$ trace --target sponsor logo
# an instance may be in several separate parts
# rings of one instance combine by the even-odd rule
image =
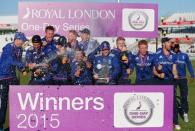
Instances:
[[[101,69],[102,67],[102,65],[101,64],[97,64],[97,69]]]
[[[55,8],[42,8],[38,9],[36,8],[32,8],[26,7],[24,17],[23,15],[22,19],[26,19],[30,18],[35,19],[75,19],[80,20],[91,19],[95,20],[100,19],[104,20],[106,19],[111,20],[115,19],[116,15],[116,11],[114,8],[113,10],[107,9],[109,10],[101,9],[74,9],[76,10],[71,9]]]
[[[145,31],[150,32],[154,31],[155,25],[155,13],[153,9],[134,9],[124,8],[122,11],[122,30],[125,31]]]
[[[133,29],[137,30],[141,30],[145,28],[148,22],[148,16],[145,12],[141,11],[135,11],[131,13],[130,13],[128,18],[129,22],[129,24]]]
[[[131,97],[125,102],[123,109],[124,107],[124,114],[127,120],[131,123],[137,125],[143,124],[150,120],[151,116],[152,118],[154,105],[153,103],[147,96],[139,95],[135,95]]]
[[[164,94],[160,92],[151,92],[145,93],[140,92],[126,93],[119,92],[114,94],[114,124],[115,128],[129,128],[154,127],[162,127],[164,122]]]
[[[23,19],[28,19],[31,13],[30,12],[30,8],[26,8],[26,12],[22,18]]]

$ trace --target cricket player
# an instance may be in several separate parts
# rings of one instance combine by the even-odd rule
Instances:
[[[179,86],[180,92],[180,94],[181,100],[180,100],[182,112],[183,114],[184,122],[189,122],[188,115],[189,108],[188,99],[188,82],[186,74],[186,68],[187,68],[191,76],[192,81],[195,77],[194,71],[190,60],[188,55],[187,54],[182,52],[180,49],[180,48],[179,44],[175,44],[173,48],[173,50],[176,54],[177,59],[176,57],[177,69],[178,75],[177,86]]]
[[[92,77],[91,69],[89,69],[93,67],[89,64],[88,63],[85,57],[85,53],[81,50],[77,51],[76,50],[75,58],[73,62],[71,62],[71,74],[72,80],[74,85],[91,85],[93,84]]]
[[[91,35],[90,37],[91,33],[90,30],[86,28],[84,28],[84,29],[80,31],[81,42],[80,40],[79,45],[80,49],[84,51],[86,55],[87,56],[96,49],[99,45],[100,44],[96,41],[98,40],[91,39]]]
[[[20,71],[24,72],[25,70],[25,63],[22,62],[22,53],[23,51],[22,46],[27,40],[26,35],[20,32],[16,32],[15,36],[14,37],[14,41],[11,43],[9,43],[2,49],[3,51],[0,58],[0,102],[0,131],[3,131],[3,125],[5,122],[6,113],[7,107],[8,95],[9,89],[9,85],[18,85],[19,83],[19,81],[16,75],[16,68]]]
[[[169,38],[166,37],[161,39],[163,46],[162,50],[158,51],[155,55],[155,63],[154,74],[157,78],[156,79],[156,84],[163,85],[173,85],[174,87],[174,109],[173,122],[176,130],[180,130],[181,128],[178,121],[178,108],[176,98],[176,79],[178,79],[178,76],[176,64],[176,55],[175,53],[171,51],[171,43]]]
[[[141,40],[138,42],[138,46],[139,50],[137,54],[133,56],[135,57],[134,58],[133,61],[136,72],[136,79],[135,84],[142,85],[152,85],[153,83],[153,77],[154,61],[154,54],[148,51],[148,42],[145,40]]]
[[[39,85],[50,84],[51,77],[52,76],[48,75],[48,71],[49,65],[48,66],[46,62],[45,64],[45,59],[47,59],[46,55],[45,54],[42,49],[42,41],[40,36],[38,35],[34,35],[32,38],[33,47],[29,48],[26,53],[26,57],[25,58],[27,66],[30,65],[34,65],[29,68],[32,71],[31,76],[31,80],[29,81],[29,85]]]
[[[116,85],[117,83],[120,71],[120,66],[119,62],[117,58],[114,54],[111,53],[110,47],[110,43],[106,41],[103,41],[99,47],[93,52],[90,54],[89,55],[89,59],[92,60],[93,60],[93,76],[96,85]],[[102,54],[97,54],[97,51],[98,53],[100,49],[101,53]]]
[[[44,53],[45,53],[47,57],[51,59],[51,58],[55,57],[56,47],[56,43],[54,39],[55,28],[52,26],[47,26],[45,29],[45,36],[42,40],[42,49]]]
[[[123,37],[118,37],[116,41],[116,44],[117,48],[116,48],[111,51],[113,55],[114,54],[117,57],[119,62],[120,62],[120,65],[121,71],[119,75],[118,85],[130,85],[131,83],[130,75],[132,74],[133,70],[133,56],[131,52],[127,51],[127,48],[125,42],[125,38]]]
[[[67,45],[67,41],[65,37],[64,36],[60,36],[56,41],[57,55],[57,56],[51,63],[52,74],[53,82],[54,85],[69,85],[73,84],[70,82],[72,82],[71,77],[71,69],[70,62],[66,49]]]
[[[70,57],[70,61],[73,61],[75,57],[75,55],[77,50],[80,50],[79,43],[77,39],[78,35],[77,31],[75,30],[69,30],[67,37],[68,40],[67,47],[68,56]]]

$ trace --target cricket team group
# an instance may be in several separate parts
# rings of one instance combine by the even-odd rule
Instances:
[[[133,53],[128,50],[124,36],[116,38],[116,48],[112,49],[110,44],[107,40],[100,43],[96,40],[92,39],[90,30],[86,28],[78,32],[70,29],[66,37],[55,33],[55,29],[52,25],[45,28],[45,37],[41,38],[38,34],[31,37],[32,46],[25,53],[25,57],[23,57],[23,46],[27,40],[28,41],[24,33],[16,32],[14,37],[14,41],[5,45],[2,50],[2,53],[0,57],[0,131],[3,131],[3,126],[5,122],[8,98],[9,85],[18,85],[20,84],[16,69],[24,76],[30,75],[31,77],[28,85],[129,85],[133,84],[140,85],[174,85],[174,96],[173,123],[176,130],[180,130],[181,128],[178,122],[178,114],[179,104],[182,111],[184,121],[188,123],[188,112],[189,108],[188,101],[188,83],[186,69],[189,71],[191,79],[195,78],[194,71],[190,60],[187,54],[180,51],[180,47],[176,40],[172,38],[165,37],[161,39],[162,48],[158,48],[156,52],[154,53],[148,51],[148,42],[145,40],[138,41],[138,49],[137,53]],[[179,88],[181,98],[178,105],[176,90],[176,88]],[[131,83],[131,76],[135,70],[136,78],[135,83]],[[78,37],[80,37],[81,41],[78,41]]]

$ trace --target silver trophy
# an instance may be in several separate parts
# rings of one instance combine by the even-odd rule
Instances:
[[[107,84],[109,81],[108,80],[110,72],[109,64],[106,62],[102,63],[99,63],[97,64],[95,70],[94,68],[94,73],[98,75],[97,83]]]

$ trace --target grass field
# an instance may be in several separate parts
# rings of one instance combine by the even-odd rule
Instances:
[[[189,112],[189,118],[190,122],[188,123],[184,123],[182,119],[180,117],[179,121],[180,125],[181,125],[182,129],[181,131],[195,131],[195,80],[190,82],[189,83],[189,100],[188,98],[189,102],[190,109]],[[27,84],[29,79],[29,77],[21,77],[20,82],[20,83],[25,84]],[[8,120],[8,116],[7,114],[7,118],[6,122],[5,127],[8,127],[9,123]],[[192,63],[193,65],[194,70],[195,68],[195,61],[193,61]],[[134,81],[135,79],[135,75],[134,73],[132,80]],[[189,72],[188,75],[189,77]]]

